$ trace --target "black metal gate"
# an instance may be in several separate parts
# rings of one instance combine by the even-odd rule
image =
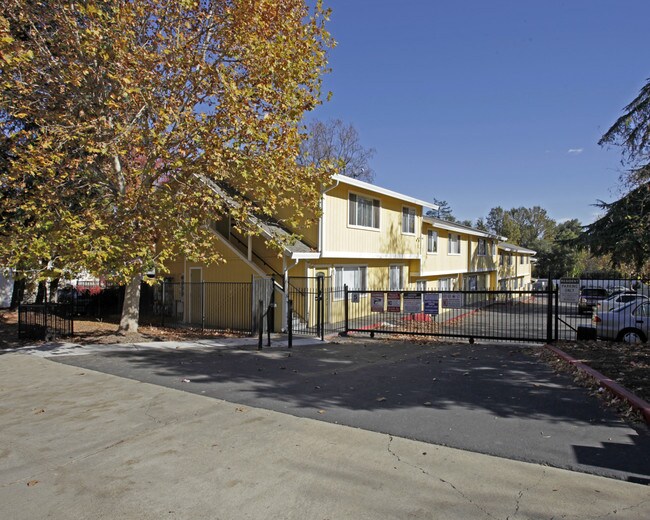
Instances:
[[[46,304],[23,304],[18,307],[18,335],[19,339],[25,339],[44,340],[50,337],[64,337],[73,335],[73,308],[72,304],[64,304],[48,303]]]
[[[365,332],[373,336],[377,334],[424,336],[516,341],[549,342],[554,340],[557,331],[554,310],[557,290],[499,291],[369,291],[349,290],[345,287],[345,332]]]
[[[326,331],[331,332],[330,321],[330,315],[332,288],[331,277],[322,276],[314,277],[290,277],[288,281],[288,299],[292,301],[292,315],[290,319],[293,334],[315,335],[323,338]]]

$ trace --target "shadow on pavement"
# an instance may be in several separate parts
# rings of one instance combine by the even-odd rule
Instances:
[[[236,348],[161,349],[148,348],[110,351],[96,355],[58,358],[62,362],[230,401],[465,449],[576,469],[601,468],[623,479],[634,473],[638,481],[650,476],[650,435],[643,424],[633,429],[623,423],[564,375],[557,374],[530,355],[520,345],[414,344],[357,341],[296,348],[292,350],[274,348],[258,351],[254,347]]]

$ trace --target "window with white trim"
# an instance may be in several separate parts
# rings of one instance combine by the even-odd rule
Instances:
[[[365,291],[367,286],[367,266],[341,266],[334,268],[334,272],[335,300],[342,300],[344,297],[344,286],[347,285],[349,290],[356,290]]]
[[[438,290],[443,291],[447,291],[452,289],[453,288],[452,279],[450,278],[442,278],[438,280]]]
[[[404,266],[400,265],[390,265],[389,268],[389,291],[399,291],[403,290],[404,286]]]
[[[520,257],[520,265],[523,265],[525,261],[525,258],[522,254]]]
[[[353,193],[349,193],[349,225],[378,229],[380,228],[380,200],[365,197]]]
[[[402,234],[415,234],[415,228],[416,212],[415,208],[409,207],[402,207]]]
[[[457,255],[461,253],[461,244],[460,240],[461,238],[459,234],[450,233],[448,243],[448,254]]]
[[[438,253],[438,233],[433,230],[428,230],[427,235],[427,253]]]

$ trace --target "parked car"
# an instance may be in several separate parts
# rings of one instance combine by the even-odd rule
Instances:
[[[607,289],[601,288],[582,288],[580,294],[578,305],[578,312],[579,314],[592,312],[600,301],[607,299],[610,295]]]
[[[650,299],[646,296],[637,294],[633,292],[621,293],[613,294],[608,298],[597,303],[595,312],[607,312],[632,301],[639,301],[639,302]]]
[[[622,341],[633,343],[646,342],[650,334],[650,301],[644,300],[640,302],[636,300],[615,308],[607,312],[601,312],[594,314],[592,321],[595,325],[597,337],[603,339]]]

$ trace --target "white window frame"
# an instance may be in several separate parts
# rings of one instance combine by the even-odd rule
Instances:
[[[389,266],[389,291],[404,291],[404,278],[405,280],[404,271],[404,264],[393,264]],[[399,280],[397,288],[393,285],[393,281],[392,272],[398,269],[399,271]]]
[[[448,240],[448,255],[457,256],[461,255],[461,235],[456,233],[449,233]],[[458,252],[452,252],[452,246],[454,243],[453,237],[455,237],[456,238],[458,247],[457,248]]]
[[[416,219],[417,215],[416,208],[408,206],[402,206],[402,224],[401,228],[402,234],[407,235],[415,235],[416,229]]]
[[[427,254],[438,254],[438,232],[430,229],[431,230],[427,230]],[[431,250],[430,246],[432,242],[432,237],[434,246],[433,251]]]
[[[355,270],[359,271],[359,279],[362,287],[353,287],[348,284],[348,290],[354,290],[367,291],[368,265],[353,265],[347,264],[342,265],[334,266],[334,296],[333,300],[339,301],[344,299],[344,293],[345,277],[339,282],[338,277],[346,271],[351,271]],[[363,293],[359,296],[364,297],[368,295]]]
[[[380,231],[381,225],[381,201],[378,199],[357,193],[353,192],[348,192],[348,226],[352,228],[356,228],[376,231]],[[362,199],[370,203],[372,208],[370,217],[371,221],[371,226],[366,226],[358,223],[359,217],[359,208],[358,210],[359,199]],[[354,211],[351,209],[354,205]]]

